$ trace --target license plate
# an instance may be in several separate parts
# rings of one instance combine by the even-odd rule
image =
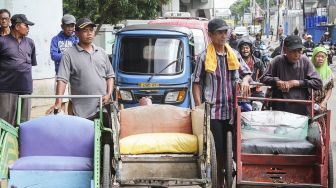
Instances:
[[[138,86],[141,87],[159,87],[159,83],[139,83]]]

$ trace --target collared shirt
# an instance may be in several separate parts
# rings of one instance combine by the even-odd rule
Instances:
[[[77,44],[77,45],[68,49],[64,54],[61,61],[58,74],[57,76],[57,80],[60,80],[66,83],[70,82],[71,86],[71,94],[76,95],[106,95],[107,91],[107,84],[106,80],[114,77],[114,72],[113,70],[107,54],[102,48],[93,45],[93,51],[89,53],[82,48]],[[99,104],[99,99],[76,99],[72,99],[74,110],[74,114],[81,117],[87,118],[93,115],[97,112],[97,108]]]
[[[192,79],[193,82],[200,83],[203,93],[203,101],[207,101],[213,103],[211,110],[211,119],[225,120],[233,118],[234,100],[234,89],[235,81],[239,80],[239,76],[243,77],[249,73],[250,76],[251,72],[244,60],[241,57],[238,52],[235,51],[237,55],[238,59],[240,63],[240,70],[228,70],[226,59],[226,54],[221,54],[217,53],[217,67],[215,72],[213,73],[206,72],[204,67],[205,63],[206,51],[199,56]]]
[[[20,42],[11,34],[1,37],[0,38],[0,92],[5,93],[28,94],[32,94],[32,66],[37,65],[36,59],[35,46],[33,40],[27,37],[23,37]]]

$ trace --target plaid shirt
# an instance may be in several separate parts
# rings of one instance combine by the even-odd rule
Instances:
[[[211,110],[211,119],[224,120],[233,118],[234,98],[234,87],[235,81],[239,80],[239,76],[243,77],[248,74],[250,75],[251,73],[250,69],[237,51],[235,51],[241,66],[239,70],[228,70],[226,60],[226,54],[217,54],[217,67],[214,73],[205,72],[205,62],[206,50],[198,57],[192,80],[192,81],[196,83],[200,83],[203,92],[202,97],[203,101],[207,101],[213,103]]]

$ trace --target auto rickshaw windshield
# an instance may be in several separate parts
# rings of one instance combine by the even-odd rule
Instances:
[[[183,62],[184,52],[183,43],[181,40],[172,38],[138,37],[124,37],[122,40],[119,55],[120,60],[119,69],[123,72],[127,73],[144,74],[152,74],[156,73],[163,74],[175,74],[179,73],[183,71]],[[170,66],[161,72],[160,71],[170,63],[176,59],[180,59],[175,64]]]

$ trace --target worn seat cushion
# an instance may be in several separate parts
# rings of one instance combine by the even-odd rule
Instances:
[[[180,133],[152,133],[148,134],[144,134],[132,135],[124,138],[120,140],[120,154],[150,154],[171,153],[197,153],[198,149],[198,145],[197,138],[195,135]]]
[[[94,138],[94,125],[93,121],[74,116],[64,115],[50,115],[28,121],[21,124],[19,129],[20,157],[35,156],[63,156],[82,157],[93,158]]]
[[[315,150],[315,146],[311,143],[309,141],[305,140],[288,139],[268,138],[256,138],[252,139],[243,139],[242,142],[242,152],[245,153],[266,154],[296,154],[305,155],[314,154]]]
[[[124,109],[120,111],[120,138],[124,138],[124,137],[137,134],[150,133],[181,133],[192,134],[191,117],[191,109],[183,108],[171,105],[148,105],[146,106],[141,106],[130,108]]]
[[[23,157],[18,159],[10,168],[10,170],[34,170],[55,171],[92,171],[93,169],[93,163],[92,158],[82,157],[57,156],[30,156],[28,157]]]

